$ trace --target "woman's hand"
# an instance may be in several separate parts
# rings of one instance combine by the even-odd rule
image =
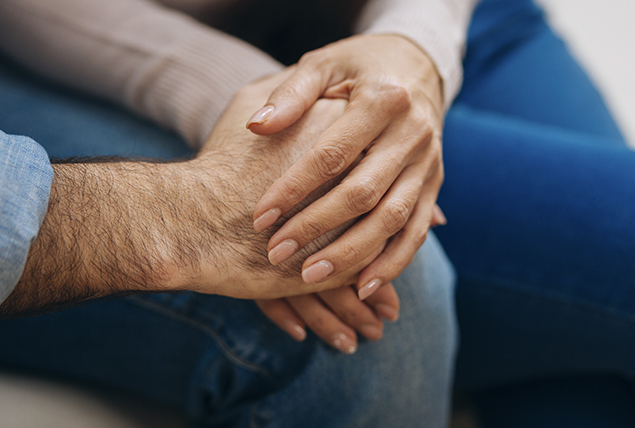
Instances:
[[[305,339],[307,325],[318,336],[331,346],[345,353],[352,354],[357,350],[357,332],[369,340],[379,340],[383,334],[383,325],[382,318],[392,321],[397,321],[399,309],[399,300],[394,288],[391,284],[387,284],[363,302],[359,300],[357,293],[352,287],[342,287],[318,293],[273,300],[260,300],[256,302],[265,315],[271,319],[275,324],[296,340],[301,341]]]
[[[358,263],[393,236],[384,253],[360,274],[357,285],[358,290],[377,289],[398,276],[425,240],[432,221],[442,224],[446,221],[435,203],[443,178],[441,143],[443,108],[441,80],[432,62],[420,48],[406,38],[396,35],[353,36],[306,54],[299,62],[290,78],[273,92],[264,107],[253,115],[246,126],[255,133],[265,135],[276,133],[293,124],[320,97],[349,99],[344,115],[319,137],[311,149],[268,189],[255,208],[253,225],[258,232],[266,229],[319,186],[342,173],[363,152],[364,158],[337,187],[291,218],[268,242],[269,260],[275,265],[281,263],[320,235],[353,218],[367,214],[336,241],[303,262],[303,280],[308,283],[319,283]]]

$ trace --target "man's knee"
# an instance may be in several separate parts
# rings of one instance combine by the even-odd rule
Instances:
[[[428,240],[415,257],[414,261],[394,283],[402,302],[400,321],[385,326],[384,338],[377,342],[361,341],[356,355],[348,356],[333,351],[323,344],[313,349],[313,355],[298,376],[285,387],[263,400],[254,415],[263,426],[291,426],[301,418],[307,427],[319,426],[340,427],[356,426],[373,427],[398,426],[403,428],[420,426],[423,419],[429,427],[445,427],[448,411],[453,362],[457,343],[457,335],[453,299],[455,275],[451,266],[435,237],[431,233]],[[288,403],[301,403],[296,406]]]

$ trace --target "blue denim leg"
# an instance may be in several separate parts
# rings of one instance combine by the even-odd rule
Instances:
[[[400,321],[386,327],[384,339],[377,343],[361,342],[357,355],[347,356],[333,350],[311,334],[303,344],[295,342],[262,315],[253,302],[187,293],[136,296],[118,300],[93,302],[61,312],[33,318],[0,322],[0,364],[5,367],[31,370],[123,388],[184,409],[204,426],[261,427],[384,427],[388,426],[419,427],[422,420],[429,427],[443,427],[447,416],[455,340],[455,325],[452,310],[453,272],[433,236],[424,246],[413,263],[395,283],[403,301]]]
[[[635,204],[630,196],[635,195],[635,153],[624,146],[602,143],[600,138],[457,106],[447,116],[445,158],[447,179],[439,202],[448,217],[448,225],[437,232],[458,272],[457,307],[462,336],[456,379],[463,386],[487,386],[539,376],[588,373],[618,373],[630,378],[635,371],[635,301],[631,284],[635,273],[635,227]]]
[[[631,383],[615,377],[606,376],[602,377],[584,377],[542,380],[512,385],[478,394],[480,426],[484,428],[629,428],[635,427],[635,393]]]
[[[75,156],[118,156],[141,157],[170,159],[187,156],[191,154],[184,142],[174,134],[166,131],[149,122],[134,116],[122,109],[107,102],[54,85],[36,77],[0,56],[0,129],[7,133],[31,137],[45,148],[51,158],[61,158]]]
[[[484,427],[627,427],[635,424],[631,379],[635,370],[635,310],[632,286],[635,233],[634,227],[635,155],[625,147],[624,140],[597,90],[557,36],[546,26],[542,12],[531,0],[484,0],[474,14],[469,37],[463,89],[447,118],[445,140],[446,181],[439,200],[450,222],[437,233],[458,272],[457,308],[462,340],[457,369],[457,384],[462,387],[480,388],[477,397]],[[520,385],[522,379],[553,378]],[[618,375],[622,381],[605,376]]]
[[[192,293],[141,295],[121,299],[91,302],[72,309],[33,318],[0,322],[0,365],[79,379],[126,389],[181,408],[204,426],[261,427],[421,427],[444,427],[447,415],[453,360],[456,344],[456,331],[453,308],[454,273],[435,237],[431,235],[411,266],[394,282],[402,298],[401,320],[386,327],[384,339],[377,343],[361,341],[357,355],[347,356],[334,351],[311,334],[304,343],[295,342],[264,317],[253,302]],[[170,158],[189,154],[181,140],[113,106],[42,83],[12,65],[0,64],[0,128],[34,137],[55,156],[86,155],[128,155]]]
[[[417,254],[415,260],[394,283],[402,302],[399,322],[385,326],[385,338],[375,344],[365,343],[353,357],[349,358],[322,346],[311,357],[308,369],[286,387],[267,398],[256,409],[257,426],[276,427],[304,426],[309,427],[440,427],[446,424],[445,418],[449,403],[449,389],[445,386],[451,377],[456,334],[453,315],[446,309],[453,304],[453,270],[444,257],[433,234]],[[296,402],[298,396],[304,397],[300,406],[288,404]],[[323,381],[326,374],[331,382]]]
[[[630,284],[634,273],[635,217],[635,153],[627,149],[600,96],[557,37],[546,27],[541,11],[528,0],[484,0],[475,13],[470,32],[464,89],[447,116],[445,135],[446,180],[439,199],[450,223],[437,234],[458,272],[457,308],[463,338],[456,377],[460,385],[490,385],[534,376],[587,371],[612,371],[629,377],[635,370],[635,350],[625,338],[632,337],[635,306]]]

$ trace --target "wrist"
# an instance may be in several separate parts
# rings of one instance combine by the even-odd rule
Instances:
[[[151,258],[156,260],[160,274],[154,278],[156,287],[164,291],[188,290],[216,294],[219,284],[227,278],[227,272],[223,267],[226,262],[222,257],[226,245],[223,231],[226,227],[228,205],[227,200],[219,195],[224,185],[218,169],[209,164],[206,165],[197,158],[185,162],[171,163],[160,165],[162,185],[155,190],[160,197],[152,211],[156,211],[153,216],[154,234],[160,238]]]
[[[405,35],[404,34],[387,34],[383,36],[396,38],[406,42],[412,52],[412,47],[418,51],[417,60],[419,63],[417,67],[420,71],[419,76],[419,80],[423,87],[426,95],[434,105],[435,109],[440,113],[443,112],[443,104],[444,100],[443,87],[443,79],[434,61],[430,56],[417,42]]]

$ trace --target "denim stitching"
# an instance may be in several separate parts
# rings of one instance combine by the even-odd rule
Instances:
[[[136,296],[129,296],[126,300],[143,308],[157,312],[174,320],[198,329],[199,330],[218,344],[228,360],[245,369],[253,372],[258,373],[266,378],[275,385],[277,385],[276,378],[264,368],[237,355],[231,349],[221,338],[217,332],[208,326],[197,320],[184,315],[159,304]]]

